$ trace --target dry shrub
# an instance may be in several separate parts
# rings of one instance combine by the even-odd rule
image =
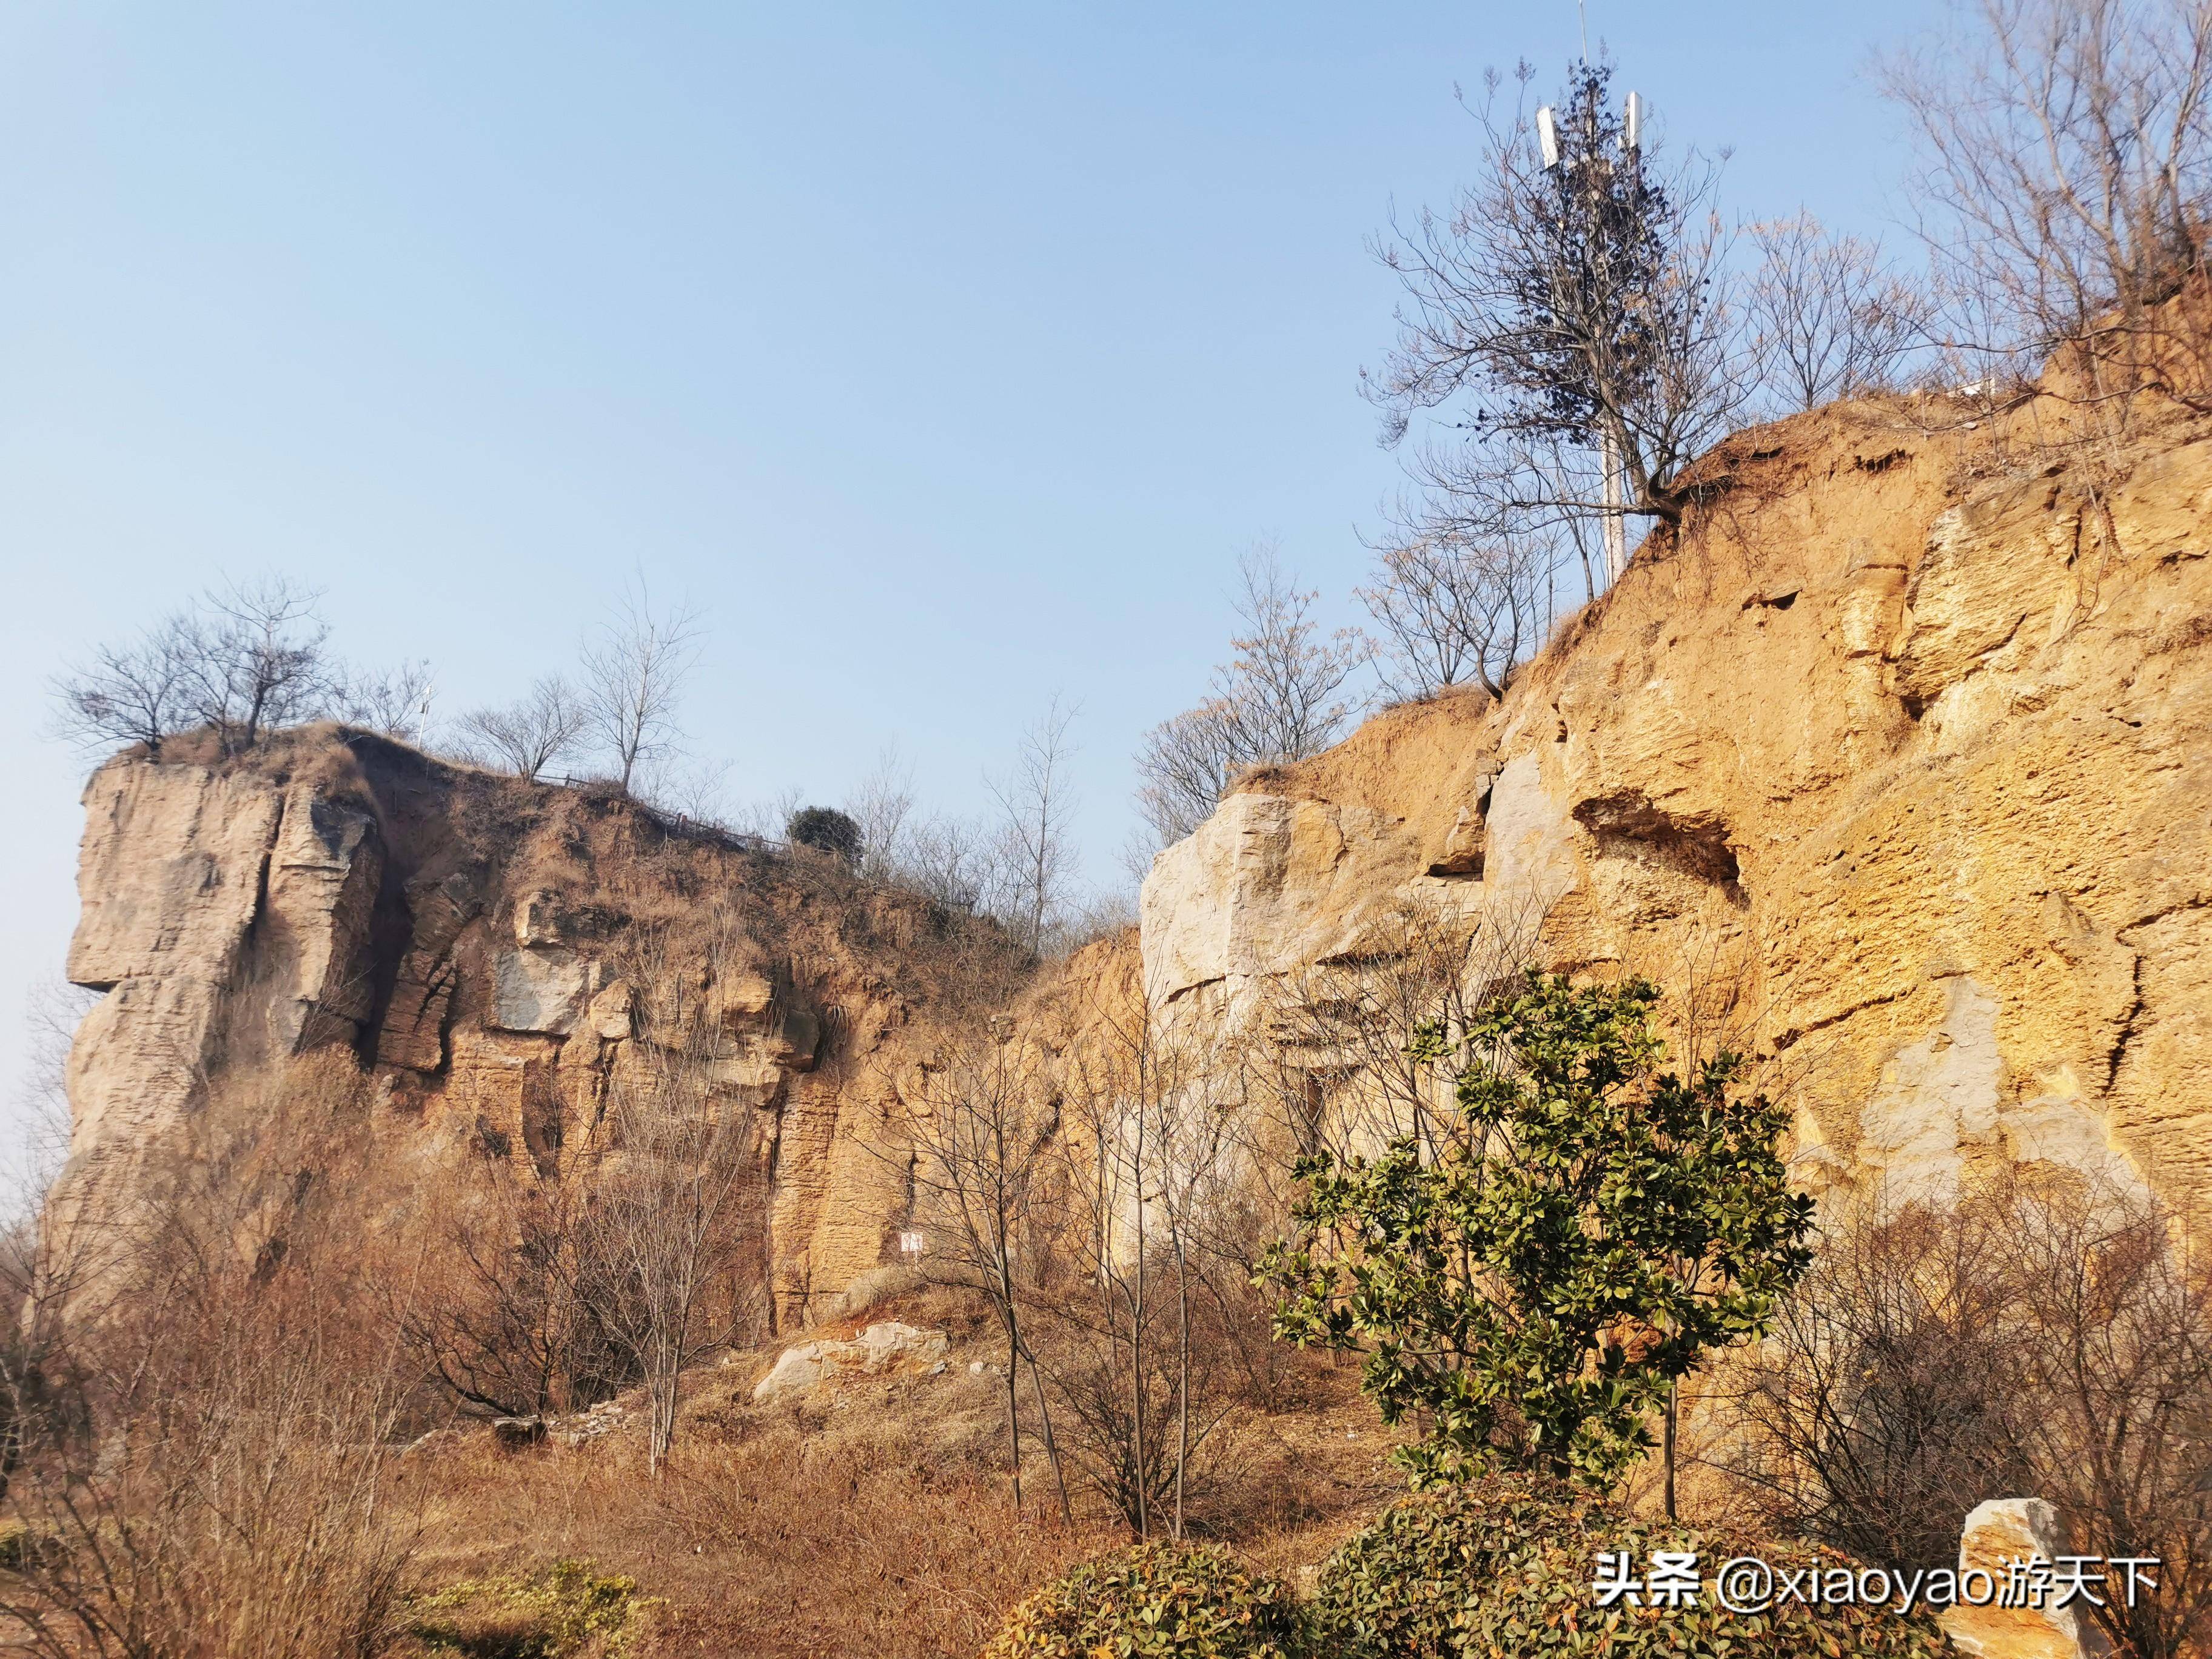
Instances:
[[[1916,191],[1937,276],[1953,312],[1942,329],[1960,374],[1996,375],[2048,359],[2060,372],[2049,381],[2100,436],[2121,435],[2137,393],[2152,391],[2203,412],[2209,367],[2203,312],[2207,183],[2212,177],[2212,10],[2186,0],[1960,0],[1943,36],[1881,60],[1882,89],[1905,112],[1919,154]]]
[[[1021,1598],[1070,1565],[1112,1548],[1126,1534],[1107,1504],[1079,1490],[1073,1527],[1059,1522],[1056,1504],[1034,1497],[1018,1521],[1006,1505],[1001,1378],[968,1373],[968,1358],[995,1352],[988,1316],[964,1315],[979,1329],[939,1376],[849,1378],[770,1407],[750,1405],[750,1386],[769,1354],[690,1375],[684,1422],[661,1480],[647,1480],[642,1419],[574,1450],[560,1445],[502,1455],[487,1435],[446,1443],[405,1462],[426,1515],[416,1581],[428,1586],[534,1576],[562,1558],[590,1559],[594,1573],[627,1577],[659,1604],[641,1653],[973,1655]],[[1219,1431],[1220,1455],[1193,1495],[1191,1524],[1282,1574],[1318,1556],[1397,1483],[1382,1466],[1386,1445],[1351,1373],[1304,1358],[1320,1408],[1280,1418],[1240,1409]],[[951,1293],[933,1288],[897,1302],[890,1316],[939,1325]],[[1041,1445],[1027,1443],[1030,1491],[1048,1490]]]
[[[1972,1196],[1949,1214],[1917,1208],[1838,1227],[1763,1349],[1743,1364],[1721,1412],[1727,1449],[1715,1456],[1773,1523],[1893,1569],[1944,1565],[1954,1557],[1960,1519],[1983,1498],[2028,1495],[2051,1499],[2072,1523],[2075,1550],[2110,1558],[2157,1556],[2160,1589],[2136,1603],[2091,1609],[2121,1650],[2149,1656],[2198,1650],[2212,1632],[2212,1276],[2175,1220],[2142,1196],[2106,1190],[2026,1191],[2008,1185]]]
[[[300,1269],[240,1262],[173,1228],[99,1328],[46,1329],[9,1359],[4,1376],[21,1436],[21,1462],[9,1480],[7,1505],[22,1530],[16,1571],[0,1575],[0,1650],[58,1659],[361,1659],[384,1650],[414,1538],[411,1519],[392,1497],[387,1443],[393,1393],[373,1369],[364,1374],[343,1342],[344,1304]]]

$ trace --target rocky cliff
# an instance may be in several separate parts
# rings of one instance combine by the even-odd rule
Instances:
[[[324,727],[291,734],[248,757],[199,764],[118,757],[90,779],[70,978],[106,994],[82,1024],[71,1054],[72,1156],[54,1194],[57,1214],[106,1224],[167,1205],[220,1176],[262,1246],[282,1238],[296,1194],[343,1188],[358,1218],[395,1238],[436,1220],[491,1170],[545,1166],[595,1120],[636,1044],[655,1041],[655,987],[635,970],[646,939],[657,973],[696,980],[728,1042],[715,1054],[715,1087],[750,1123],[763,1184],[766,1273],[782,1316],[797,1318],[883,1258],[907,1194],[898,1160],[877,1156],[904,1044],[957,953],[994,949],[975,925],[904,896],[863,887],[829,860],[760,848],[665,820],[617,797],[531,784],[441,763],[364,734]],[[711,921],[738,943],[709,963],[702,940]]]
[[[1455,908],[1549,964],[1726,979],[1752,1043],[1799,1102],[1799,1167],[1807,1183],[1943,1200],[1983,1163],[2051,1164],[2193,1200],[2212,1190],[2212,441],[2183,433],[2101,465],[2021,462],[1998,447],[2020,436],[1953,419],[1937,401],[1842,408],[1737,438],[1706,463],[1698,503],[1680,530],[1651,538],[1619,585],[1572,620],[1498,703],[1464,695],[1387,712],[1315,761],[1250,780],[1192,837],[1160,855],[1142,894],[1144,975],[1156,1003],[1246,1022],[1267,978],[1355,948],[1364,926],[1407,901]]]
[[[1256,1018],[1269,980],[1357,951],[1376,919],[1411,902],[1478,921],[1512,954],[1560,966],[1721,980],[1748,1042],[1791,1091],[1805,1182],[1941,1200],[1984,1164],[2052,1164],[2195,1200],[2212,1171],[2212,441],[2185,432],[2097,465],[2021,465],[1996,432],[1895,404],[1840,409],[1738,439],[1709,460],[1685,525],[1650,540],[1617,588],[1569,620],[1499,703],[1467,695],[1389,710],[1316,760],[1248,780],[1194,836],[1160,855],[1143,890],[1140,958],[1121,940],[1083,953],[1030,1002],[1035,1025],[1063,1046],[1103,993],[1229,1032]],[[749,941],[747,961],[711,988],[743,1049],[720,1081],[755,1123],[768,1192],[767,1272],[785,1317],[802,1316],[888,1255],[909,1198],[897,1152],[898,1076],[928,1053],[933,1002],[953,966],[944,916],[822,866],[687,834],[623,801],[448,767],[358,733],[297,733],[246,763],[110,763],[90,781],[72,978],[106,992],[79,1035],[70,1075],[76,1130],[59,1212],[103,1217],[276,1137],[270,1228],[307,1173],[343,1174],[402,1218],[471,1157],[523,1161],[590,1118],[650,1018],[652,989],[623,970],[626,943],[719,906]],[[304,1129],[271,1129],[240,1078],[280,1076],[316,1054],[343,1060],[337,1103]]]

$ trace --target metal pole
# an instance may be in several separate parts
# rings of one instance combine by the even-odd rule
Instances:
[[[1619,581],[1628,562],[1620,447],[1609,425],[1601,434],[1601,465],[1603,471],[1604,535],[1608,584]]]

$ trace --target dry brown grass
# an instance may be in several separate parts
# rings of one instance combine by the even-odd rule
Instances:
[[[947,1477],[899,1456],[893,1440],[872,1455],[861,1446],[819,1449],[787,1425],[740,1443],[679,1443],[665,1477],[651,1481],[631,1446],[503,1456],[480,1444],[412,1474],[426,1503],[426,1545],[416,1567],[425,1585],[540,1566],[556,1558],[589,1559],[598,1570],[629,1576],[660,1603],[641,1655],[963,1654],[976,1651],[1006,1607],[1064,1565],[1110,1544],[1110,1538],[1011,1519],[1000,1492],[975,1477]]]
[[[1127,1541],[1105,1505],[1079,1492],[1073,1527],[1059,1522],[1042,1456],[1024,1471],[1029,1512],[1018,1521],[1010,1510],[997,1377],[966,1370],[989,1350],[958,1340],[966,1320],[936,1291],[868,1312],[952,1328],[957,1342],[945,1374],[933,1378],[851,1378],[783,1406],[752,1407],[749,1391],[774,1354],[744,1354],[690,1376],[683,1431],[664,1478],[647,1478],[642,1431],[632,1426],[583,1445],[501,1453],[487,1436],[443,1443],[405,1460],[399,1482],[423,1524],[412,1577],[416,1589],[541,1569],[556,1559],[587,1559],[597,1571],[635,1577],[641,1595],[658,1600],[635,1657],[742,1654],[762,1656],[973,1655],[1016,1602],[1054,1574]],[[1226,1542],[1270,1571],[1291,1576],[1317,1561],[1401,1485],[1384,1459],[1391,1443],[1357,1393],[1354,1370],[1312,1364],[1296,1409],[1277,1415],[1241,1408],[1224,1426],[1212,1477],[1193,1502],[1193,1531]],[[849,1321],[810,1334],[849,1334]]]

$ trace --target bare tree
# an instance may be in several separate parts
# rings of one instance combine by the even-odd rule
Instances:
[[[648,1467],[657,1475],[664,1466],[675,1437],[682,1372],[714,1349],[732,1342],[747,1313],[732,1278],[744,1174],[752,1163],[741,1124],[710,1106],[697,1066],[672,1061],[654,1077],[632,1084],[617,1105],[618,1158],[602,1182],[593,1212],[593,1311],[645,1382],[649,1410]]]
[[[186,704],[198,721],[214,729],[227,753],[252,748],[264,732],[311,716],[325,704],[330,690],[325,646],[330,631],[316,611],[321,594],[279,574],[229,585],[206,596],[186,635]]]
[[[1506,532],[1479,541],[1467,541],[1447,529],[1438,535],[1410,526],[1408,533],[1376,548],[1377,580],[1358,594],[1384,634],[1379,653],[1386,689],[1402,698],[1425,698],[1457,684],[1473,682],[1494,698],[1500,697],[1516,669],[1540,642],[1550,621],[1551,581],[1557,557],[1552,539]]]
[[[732,926],[716,926],[702,960],[677,961],[665,935],[644,936],[632,947],[634,978],[655,988],[653,1017],[626,1064],[610,1080],[606,1115],[607,1151],[595,1175],[588,1213],[585,1301],[609,1340],[623,1351],[645,1383],[649,1407],[648,1467],[658,1475],[675,1437],[682,1372],[709,1352],[732,1340],[753,1313],[757,1290],[740,1272],[753,1219],[758,1164],[742,1103],[716,1087],[732,1041],[712,1000],[716,985],[738,961],[739,938]]]
[[[728,782],[733,766],[729,760],[665,755],[641,762],[632,786],[633,795],[657,811],[715,828],[732,829],[736,813],[730,802]]]
[[[1353,629],[1325,635],[1312,612],[1318,593],[1301,591],[1283,569],[1274,547],[1261,543],[1240,559],[1232,661],[1215,670],[1212,696],[1149,732],[1137,757],[1139,811],[1164,846],[1186,836],[1210,814],[1238,775],[1253,767],[1304,759],[1335,742],[1354,706],[1343,690],[1366,659],[1367,648]]]
[[[1334,742],[1355,705],[1342,695],[1346,684],[1365,661],[1364,644],[1354,629],[1341,629],[1325,639],[1312,611],[1318,592],[1300,591],[1282,567],[1276,549],[1264,543],[1249,550],[1239,562],[1241,592],[1236,611],[1243,629],[1231,641],[1236,654],[1227,672],[1246,746],[1267,764],[1291,761],[1314,755]]]
[[[583,702],[587,728],[615,757],[620,787],[628,792],[641,761],[657,757],[678,735],[677,712],[684,684],[696,666],[704,627],[702,614],[687,602],[656,613],[645,580],[639,575],[617,603],[615,614],[602,626],[599,641],[583,652]]]
[[[1052,930],[1065,911],[1074,874],[1075,852],[1070,830],[1077,800],[1068,770],[1073,751],[1067,734],[1079,709],[1054,696],[1042,716],[1024,732],[1012,769],[985,782],[1000,811],[1007,878],[1005,901],[1007,915],[1025,947],[1033,954],[1042,954]]]
[[[897,744],[892,743],[881,750],[874,765],[846,803],[845,811],[860,827],[861,840],[861,872],[873,881],[893,879],[904,860],[915,804],[913,767],[902,758]]]
[[[1029,1349],[1022,1317],[1025,1290],[1016,1260],[1030,1234],[1052,1121],[1032,1053],[999,1020],[989,1034],[957,1045],[923,1072],[917,1092],[914,1144],[917,1218],[927,1224],[932,1246],[922,1261],[932,1277],[977,1291],[998,1318],[1006,1352],[1005,1401],[1013,1507],[1018,1516],[1022,1509],[1019,1378]],[[1039,1372],[1031,1365],[1032,1390],[1064,1520],[1069,1516],[1066,1492]]]
[[[625,1376],[622,1357],[613,1353],[590,1293],[595,1287],[586,1248],[592,1239],[590,1167],[582,1158],[492,1172],[489,1201],[454,1218],[435,1282],[410,1288],[410,1298],[394,1310],[396,1326],[429,1378],[471,1413],[526,1419],[574,1409],[607,1396]]]
[[[1156,1204],[1166,1253],[1164,1267],[1174,1296],[1174,1444],[1170,1535],[1183,1538],[1192,1456],[1219,1416],[1204,1405],[1194,1407],[1209,1355],[1200,1329],[1204,1318],[1203,1298],[1220,1287],[1206,1275],[1206,1255],[1220,1239],[1219,1213],[1237,1175],[1231,1163],[1228,1105],[1216,1097],[1218,1079],[1196,1069],[1150,1102],[1157,1121],[1148,1140],[1156,1150],[1157,1176],[1139,1189],[1138,1202]],[[1142,1183],[1146,1172],[1140,1164],[1135,1172]]]
[[[1949,1556],[1961,1515],[1991,1493],[2029,1492],[2051,1499],[2072,1527],[2075,1547],[2109,1560],[2157,1557],[2157,1593],[2085,1607],[2119,1650],[2160,1658],[2198,1650],[2212,1621],[2212,1287],[2176,1221],[2143,1197],[2094,1186],[2046,1192],[2002,1184],[1969,1195],[1954,1212],[1848,1212],[1834,1217],[1819,1256],[1769,1340],[1741,1363],[1716,1441],[1720,1462],[1766,1503],[1776,1522],[1883,1565],[1909,1568]]]
[[[333,712],[337,717],[407,743],[421,744],[428,738],[435,698],[435,676],[427,660],[411,659],[389,671],[359,671],[344,676],[332,690]]]
[[[1188,836],[1213,811],[1235,779],[1259,762],[1249,750],[1233,702],[1217,695],[1147,732],[1135,763],[1141,781],[1136,805],[1152,836],[1146,855]]]
[[[1930,310],[1920,290],[1887,268],[1878,243],[1853,236],[1829,236],[1810,213],[1753,224],[1748,230],[1761,260],[1744,294],[1744,319],[1765,386],[1785,410],[1810,410],[1838,398],[1863,396],[1886,387],[1899,362],[1926,338]]]
[[[120,744],[143,744],[150,757],[159,759],[162,741],[177,729],[186,714],[194,624],[189,613],[179,612],[155,624],[128,646],[100,647],[52,681],[57,733],[87,748],[107,748]]]
[[[1457,408],[1464,441],[1419,452],[1412,470],[1432,501],[1428,515],[1471,544],[1582,516],[1606,522],[1613,569],[1625,561],[1625,518],[1680,519],[1682,469],[1725,431],[1746,393],[1728,317],[1725,234],[1708,209],[1715,171],[1692,156],[1669,167],[1648,129],[1632,147],[1623,118],[1608,103],[1609,66],[1581,63],[1541,133],[1525,93],[1533,71],[1521,65],[1522,100],[1510,112],[1500,106],[1498,76],[1486,76],[1482,178],[1443,216],[1425,210],[1376,248],[1403,285],[1397,344],[1365,390],[1383,411],[1386,441],[1401,442],[1418,413]],[[1562,448],[1588,459],[1563,467],[1545,463]]]
[[[276,575],[213,590],[146,631],[131,647],[99,648],[88,661],[64,673],[53,684],[60,733],[91,745],[139,742],[157,757],[164,739],[196,725],[210,727],[227,754],[247,750],[269,729],[311,717],[330,702],[332,693],[324,647],[329,631],[315,613],[319,593]]]
[[[533,781],[556,761],[571,751],[586,728],[589,715],[582,702],[561,676],[550,675],[537,679],[526,697],[505,708],[480,709],[462,717],[459,727],[466,738],[483,745],[520,778]]]
[[[2034,1336],[2025,1346],[2024,1390],[2042,1409],[2031,1419],[2015,1398],[2005,1417],[2011,1453],[2034,1473],[2036,1488],[2070,1518],[2079,1546],[2111,1561],[2130,1556],[2159,1558],[2159,1592],[2129,1607],[2122,1595],[2090,1612],[2119,1650],[2159,1658],[2201,1652],[2212,1631],[2212,1278],[2178,1240],[2179,1219],[2140,1195],[2121,1200],[2092,1191],[2057,1194],[2028,1209],[2014,1206],[2011,1235],[2021,1290],[2021,1327]]]
[[[52,1319],[56,1281],[77,1277],[57,1261],[68,1246],[50,1239],[33,1263],[40,1282],[8,1287],[27,1308],[16,1340],[0,1351],[0,1408],[9,1415],[9,1509],[33,1542],[0,1576],[0,1607],[8,1651],[51,1659],[218,1653],[249,1659],[359,1659],[380,1650],[395,1613],[415,1538],[391,1486],[398,1392],[386,1370],[347,1346],[354,1332],[344,1296],[293,1261],[241,1260],[228,1230],[192,1232],[169,1219],[141,1240],[127,1262],[130,1292]]]
[[[2197,0],[1961,0],[1948,36],[1888,57],[1881,65],[1883,90],[1903,109],[1921,150],[1917,181],[1926,240],[1953,301],[1952,341],[1974,359],[2027,368],[2056,350],[2081,373],[2081,400],[2124,415],[2129,393],[2153,386],[2201,410],[2212,398],[2201,316],[2165,303],[2203,278],[2204,205],[2212,179],[2212,9]]]
[[[1235,1185],[1221,1078],[1195,1044],[1162,1026],[1146,999],[1127,1007],[1095,1006],[1093,1038],[1060,1079],[1059,1132],[1050,1144],[1055,1194],[1043,1211],[1052,1232],[1033,1297],[1054,1335],[1036,1352],[1066,1410],[1069,1459],[1140,1539],[1163,1529],[1180,1537],[1197,1459],[1231,1402],[1223,1378],[1222,1291],[1249,1282],[1219,1269],[1212,1205]]]
[[[769,842],[781,838],[792,817],[805,805],[805,791],[795,786],[787,787],[771,799],[747,801],[732,814],[732,827],[737,830]]]
[[[1009,872],[1005,839],[971,820],[939,814],[918,822],[906,833],[904,854],[895,874],[902,885],[949,908],[975,914],[995,914],[1005,909]]]

